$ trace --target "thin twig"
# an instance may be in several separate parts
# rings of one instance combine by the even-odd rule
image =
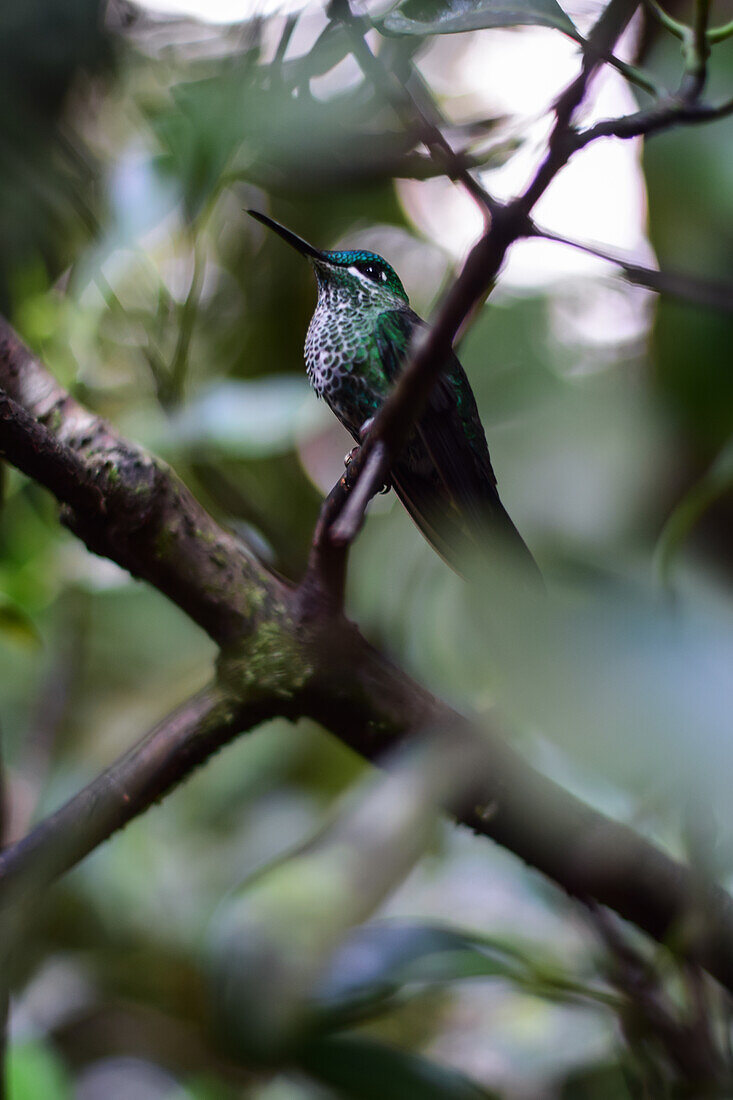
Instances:
[[[717,105],[701,103],[689,103],[677,96],[673,96],[658,104],[622,117],[602,120],[590,127],[575,134],[571,140],[574,153],[600,138],[613,137],[625,140],[642,136],[650,136],[677,125],[698,124],[719,120],[733,114],[733,98]]]
[[[663,271],[640,265],[618,254],[591,243],[578,241],[538,226],[534,222],[531,237],[563,244],[621,267],[624,276],[629,282],[667,296],[678,298],[684,301],[725,312],[733,312],[733,285],[697,277],[686,273]]]
[[[331,526],[343,509],[357,466],[352,462],[323,502],[313,536],[307,568],[297,591],[298,618],[302,621],[339,615],[343,607],[347,562],[346,547],[333,540],[331,536]]]
[[[691,74],[697,81],[697,96],[702,90],[705,83],[707,71],[707,63],[710,53],[710,44],[707,36],[710,8],[710,0],[695,0],[694,17],[692,29],[692,40],[688,68]]]
[[[392,455],[396,453],[397,447],[390,453],[383,439],[377,439],[373,447],[364,453],[360,463],[354,466],[354,471],[358,476],[355,487],[345,501],[342,513],[334,522],[330,531],[330,541],[337,547],[347,547],[355,538],[360,528],[368,504],[384,484],[392,464]]]
[[[686,34],[688,30],[686,25],[673,18],[657,0],[644,0],[645,4],[648,9],[661,25],[669,32],[680,40],[684,40]]]
[[[281,75],[280,71],[289,45],[298,20],[300,17],[300,12],[295,12],[287,16],[272,64],[274,71]]]
[[[602,137],[627,139],[643,136],[649,136],[677,125],[708,122],[724,118],[733,112],[733,97],[717,105],[700,102],[700,97],[705,85],[707,74],[707,61],[710,51],[710,37],[707,29],[710,0],[696,0],[694,24],[692,28],[677,23],[678,35],[683,41],[684,72],[677,92],[646,108],[619,118],[603,120],[581,132],[573,134],[573,153]],[[655,11],[657,0],[647,0]]]
[[[580,72],[576,78],[560,96],[555,106],[555,124],[549,139],[547,153],[528,188],[519,201],[526,216],[557,174],[569,160],[574,150],[570,141],[574,114],[584,99],[591,81],[599,65],[607,54],[612,51],[631,19],[638,5],[635,0],[611,0],[589,34]]]
[[[712,45],[723,41],[733,36],[733,20],[720,26],[708,29],[707,34],[707,40]]]
[[[629,82],[655,98],[660,98],[664,92],[663,87],[646,71],[611,54],[602,58],[605,62],[615,69]]]

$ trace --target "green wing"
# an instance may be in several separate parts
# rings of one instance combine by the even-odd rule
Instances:
[[[501,533],[524,558],[536,565],[500,500],[486,440],[473,393],[465,373],[456,356],[452,355],[446,369],[434,387],[425,410],[405,451],[392,470],[392,480],[396,491],[413,520],[431,544],[450,564],[454,564],[468,544],[483,544],[487,530]],[[426,324],[411,310],[388,311],[378,318],[375,335],[382,366],[392,385],[400,373],[413,333]]]

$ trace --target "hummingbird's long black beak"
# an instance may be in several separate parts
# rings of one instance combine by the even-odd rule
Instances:
[[[271,229],[296,250],[307,257],[323,262],[327,259],[324,253],[316,249],[307,242],[288,229],[272,219],[258,211],[250,209],[246,212],[260,222]]]

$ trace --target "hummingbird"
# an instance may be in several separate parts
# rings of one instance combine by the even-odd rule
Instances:
[[[427,324],[412,310],[402,282],[390,264],[378,254],[363,250],[321,251],[263,213],[249,209],[249,214],[310,260],[317,280],[318,299],[305,339],[305,361],[309,381],[358,444],[362,443],[374,418],[402,370],[414,335]],[[390,483],[417,527],[440,556],[460,572],[460,557],[495,533],[537,574],[538,568],[500,500],[485,435],[469,380],[456,355],[452,352],[408,441],[390,472]]]

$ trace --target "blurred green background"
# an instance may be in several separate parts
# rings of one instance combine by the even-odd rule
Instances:
[[[301,349],[316,292],[307,266],[243,213],[248,206],[265,210],[323,248],[355,243],[384,253],[402,276],[415,307],[426,314],[455,267],[473,222],[449,201],[423,151],[349,58],[348,40],[315,3],[290,15],[245,9],[238,25],[214,25],[99,0],[5,0],[0,17],[0,307],[49,367],[85,403],[167,460],[211,511],[289,578],[300,576],[322,495],[337,478],[350,441],[306,386]],[[542,279],[507,275],[460,349],[484,420],[504,502],[559,593],[544,632],[523,630],[522,608],[496,611],[434,556],[391,496],[378,499],[351,558],[347,610],[370,638],[452,703],[481,712],[498,700],[525,755],[573,790],[684,856],[703,834],[710,871],[726,882],[733,867],[730,805],[733,627],[733,383],[731,314],[651,297],[625,283],[611,266],[566,271],[545,256]],[[446,822],[432,825],[374,917],[394,919],[332,961],[336,984],[348,988],[365,953],[380,958],[390,995],[352,1024],[346,1040],[373,1046],[308,1048],[302,1059],[265,1066],[222,1041],[210,958],[223,898],[345,812],[336,800],[370,774],[361,761],[314,725],[273,722],[223,751],[170,798],[127,828],[49,892],[16,952],[8,1076],[10,1098],[318,1100],[336,1096],[471,1097],[484,1088],[510,1098],[634,1097],[646,1071],[622,1035],[597,941],[581,912],[512,856]],[[163,597],[90,553],[59,525],[53,500],[10,468],[2,466],[0,528],[0,717],[12,839],[85,783],[211,674],[213,644]],[[500,191],[506,164],[534,149],[537,119],[506,109],[500,68],[480,68],[483,99],[466,85],[482,50],[504,50],[547,108],[574,48],[554,28],[534,27],[441,37],[385,37],[379,47],[389,66],[415,54],[460,143],[470,143]],[[733,282],[733,120],[655,137],[626,175],[641,197],[637,230],[664,266]],[[676,46],[647,31],[645,64],[672,83],[679,63]],[[614,194],[591,187],[574,199],[580,225],[597,214],[599,239]],[[712,87],[731,90],[733,43],[715,49]],[[435,946],[444,923],[471,933],[468,939]],[[430,238],[431,219],[445,222],[448,242]],[[415,955],[442,964],[411,971]],[[567,8],[582,27],[594,12]]]

